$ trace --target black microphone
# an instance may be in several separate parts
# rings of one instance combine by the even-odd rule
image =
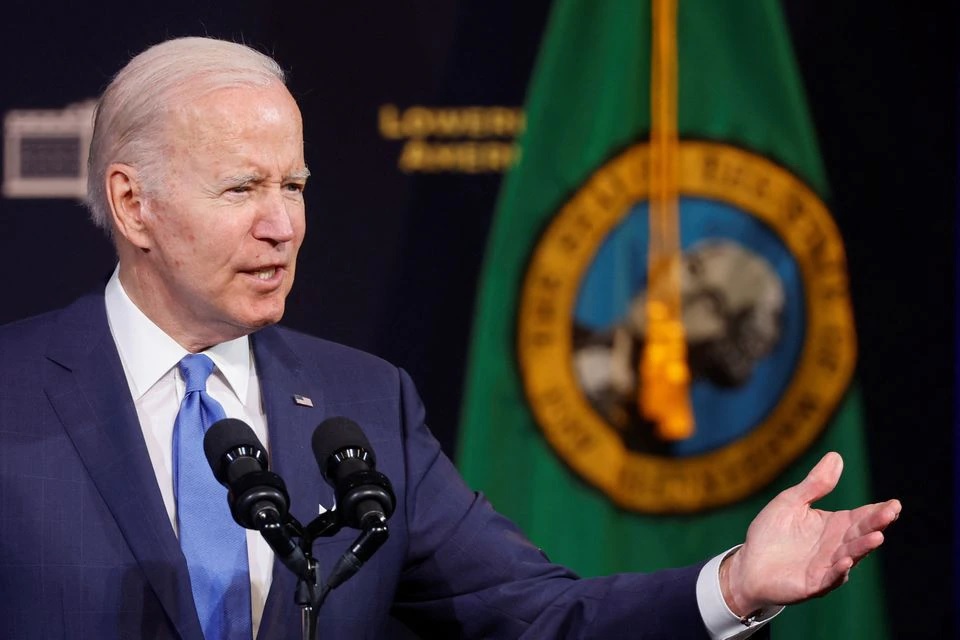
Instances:
[[[346,525],[358,529],[363,529],[381,524],[392,515],[395,505],[395,499],[390,481],[381,473],[375,470],[376,460],[373,450],[361,428],[353,421],[344,417],[334,417],[324,421],[316,428],[312,437],[312,447],[316,460],[325,479],[335,489],[336,507],[343,515]]]
[[[258,530],[281,561],[298,576],[307,571],[307,563],[304,553],[290,537],[285,528],[289,510],[289,498],[285,484],[279,476],[269,470],[268,458],[263,446],[250,427],[241,420],[227,418],[218,421],[209,428],[204,437],[204,452],[216,479],[228,489],[228,502],[234,520],[244,528]]]
[[[316,428],[312,437],[312,448],[323,477],[335,490],[336,509],[347,526],[363,530],[361,534],[335,566],[325,587],[327,592],[349,578],[366,562],[388,537],[386,522],[395,509],[395,498],[389,478],[375,470],[375,456],[372,448],[360,427],[349,418],[335,416],[324,421]]]

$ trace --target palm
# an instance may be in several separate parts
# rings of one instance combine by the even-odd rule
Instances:
[[[811,504],[831,491],[836,485],[842,470],[842,459],[835,453],[824,457],[803,482],[782,492],[763,509],[750,525],[744,546],[740,550],[730,571],[730,583],[735,589],[733,603],[749,611],[773,604],[789,604],[822,595],[846,581],[850,570],[857,562],[883,542],[883,530],[899,515],[900,505],[896,500],[863,506],[853,510],[830,512],[812,508]]]

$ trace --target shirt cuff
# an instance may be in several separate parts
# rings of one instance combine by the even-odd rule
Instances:
[[[780,613],[785,608],[781,606],[762,610],[751,622],[745,623],[729,609],[722,595],[719,578],[719,569],[722,561],[743,545],[738,545],[710,560],[701,570],[698,576],[696,588],[698,608],[708,633],[713,640],[722,640],[746,638],[752,635]]]

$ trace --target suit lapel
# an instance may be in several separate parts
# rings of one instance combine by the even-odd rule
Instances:
[[[309,380],[304,374],[302,362],[277,328],[270,327],[251,336],[264,409],[268,427],[271,470],[279,474],[286,482],[291,501],[291,512],[304,526],[319,514],[318,504],[330,509],[333,502],[333,491],[322,479],[311,449],[311,437],[314,429],[325,416],[323,390],[317,380]],[[300,612],[292,605],[297,581],[294,575],[279,562],[275,560],[272,582],[263,614],[259,638],[280,638],[295,626]],[[312,407],[297,401],[294,396],[311,399]]]
[[[44,385],[46,393],[96,487],[158,599],[181,636],[186,639],[203,639],[194,606],[186,565],[177,539],[169,522],[119,357],[109,330],[102,296],[87,296],[62,312],[57,333],[48,350]]]

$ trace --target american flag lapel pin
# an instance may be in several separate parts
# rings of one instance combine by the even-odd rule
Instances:
[[[296,405],[307,407],[313,407],[313,401],[308,397],[294,393],[293,398]]]

